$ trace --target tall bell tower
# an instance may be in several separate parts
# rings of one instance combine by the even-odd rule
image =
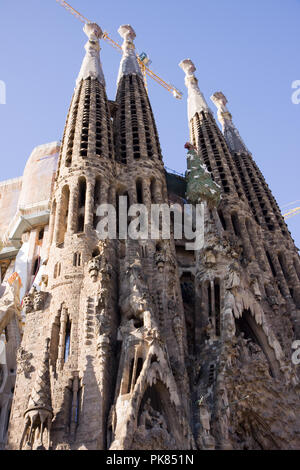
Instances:
[[[188,90],[188,116],[191,140],[195,150],[188,153],[189,168],[187,197],[195,196],[195,178],[200,178],[200,171],[209,173],[213,181],[221,190],[221,202],[206,208],[205,217],[204,246],[196,253],[195,314],[200,332],[195,357],[195,370],[199,372],[194,381],[194,394],[199,397],[200,410],[195,415],[194,425],[199,422],[197,444],[205,448],[234,449],[260,449],[297,448],[298,439],[295,433],[298,417],[291,419],[290,410],[295,406],[298,411],[296,367],[291,360],[292,344],[295,339],[299,321],[298,302],[299,279],[297,273],[299,258],[277,205],[259,170],[232,122],[232,117],[226,107],[226,99],[221,92],[215,93],[212,98],[218,109],[218,116],[223,126],[224,136],[220,130],[200,90],[195,73],[196,68],[189,58],[179,64],[186,74],[185,82]],[[211,439],[206,438],[202,415],[209,416]],[[203,188],[199,186],[199,195],[203,195]]]
[[[86,52],[76,84],[66,123],[61,149],[54,193],[52,197],[49,236],[49,255],[44,270],[39,306],[33,307],[31,292],[26,300],[26,324],[22,344],[30,363],[30,373],[18,372],[8,443],[9,448],[18,448],[23,427],[28,431],[23,437],[21,447],[36,449],[47,445],[24,422],[23,414],[27,405],[23,390],[28,391],[28,400],[38,370],[42,365],[45,339],[49,337],[49,368],[51,397],[48,397],[48,408],[51,404],[53,415],[50,437],[47,441],[53,449],[84,448],[106,448],[106,421],[109,410],[112,381],[111,371],[114,366],[112,351],[116,341],[117,315],[117,272],[114,243],[99,242],[96,231],[98,219],[96,212],[99,204],[108,202],[111,196],[109,191],[113,183],[115,168],[112,121],[105,89],[105,82],[99,55],[102,30],[95,24],[87,24],[84,29],[88,37]],[[33,419],[40,419],[39,415]]]

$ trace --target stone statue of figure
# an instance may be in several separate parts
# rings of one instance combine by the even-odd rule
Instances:
[[[238,267],[236,263],[232,263],[230,266],[229,274],[228,275],[226,285],[226,289],[233,289],[237,288],[241,285],[241,281],[240,276],[238,272]]]
[[[20,290],[22,285],[21,280],[19,275],[15,272],[10,276],[8,280],[6,289],[3,295],[0,300],[0,335],[12,318],[13,314],[15,314],[19,317],[21,311],[20,296]]]
[[[154,316],[151,305],[149,290],[144,278],[141,264],[139,260],[135,260],[127,269],[121,284],[120,306],[123,318],[123,320],[137,320],[142,323],[144,327],[150,330],[155,328]]]
[[[186,143],[184,147],[188,149],[187,162],[187,196],[190,202],[194,204],[202,202],[206,202],[209,208],[217,207],[221,198],[221,188],[212,178],[211,174],[202,160],[200,155],[190,143]]]
[[[206,436],[210,435],[210,422],[211,414],[208,410],[207,406],[205,404],[204,400],[200,400],[199,403],[199,408],[200,420],[203,430],[203,431]]]
[[[140,424],[141,426],[145,426],[146,428],[153,427],[152,413],[151,401],[149,397],[144,406],[144,408],[142,414],[141,413]]]
[[[215,329],[212,323],[212,321],[210,318],[208,321],[207,327],[206,325],[205,332],[206,334],[209,339],[213,337],[215,333]]]
[[[148,398],[144,406],[144,408],[140,418],[140,425],[143,426],[148,429],[153,427],[156,426],[160,427],[162,429],[167,430],[167,426],[164,418],[161,413],[160,413],[152,408],[151,404],[151,400],[152,399]]]

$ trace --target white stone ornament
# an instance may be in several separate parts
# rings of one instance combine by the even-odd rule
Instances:
[[[122,47],[123,52],[123,56],[121,60],[117,82],[117,85],[124,74],[125,75],[134,74],[139,75],[142,79],[143,77],[137,58],[135,48],[133,41],[136,36],[134,29],[129,25],[121,25],[118,30],[118,32],[124,41]]]
[[[231,151],[241,152],[245,152],[249,153],[237,129],[233,123],[231,114],[227,108],[227,99],[222,92],[215,92],[211,97],[211,99],[218,109],[217,114],[219,122],[221,123],[225,139]]]
[[[188,90],[188,101],[187,99],[188,107],[188,117],[189,121],[194,117],[196,113],[200,113],[202,111],[210,111],[203,94],[200,90],[198,85],[198,81],[194,74],[196,69],[194,63],[189,59],[185,59],[178,64],[186,74],[185,79],[185,84]]]
[[[85,46],[86,54],[83,60],[81,68],[76,82],[76,87],[83,80],[90,78],[97,79],[105,87],[105,81],[101,63],[100,58],[100,47],[99,40],[103,34],[101,28],[95,23],[90,23],[85,25],[83,29],[89,39]]]

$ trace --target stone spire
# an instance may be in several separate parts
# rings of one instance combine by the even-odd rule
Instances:
[[[123,51],[123,56],[121,61],[118,79],[116,100],[117,106],[117,110],[114,119],[115,150],[116,160],[126,163],[137,161],[144,158],[149,159],[155,158],[162,159],[161,151],[158,134],[153,114],[144,82],[144,78],[138,63],[133,42],[135,35],[133,28],[129,25],[122,25],[118,30],[120,35],[124,38]]]
[[[45,343],[45,349],[42,361],[37,373],[33,388],[30,395],[27,408],[24,414],[25,422],[24,429],[20,444],[20,449],[21,451],[25,440],[25,450],[40,450],[45,449],[49,450],[50,444],[50,436],[51,424],[53,416],[53,412],[51,398],[51,389],[49,367],[49,348],[50,340],[48,337]],[[43,438],[45,429],[47,429],[47,441],[44,445],[44,440]]]
[[[51,395],[51,391],[49,369],[49,345],[51,339],[47,338],[43,357],[42,362],[38,370],[34,385],[30,396],[27,408],[25,414],[33,410],[44,410],[48,411],[52,413]]]
[[[198,85],[198,81],[194,74],[196,67],[190,59],[186,59],[181,61],[179,65],[186,74],[185,80],[185,84],[188,90],[188,117],[189,121],[194,117],[196,113],[200,113],[202,111],[209,111],[209,108],[203,95],[200,90]]]
[[[86,54],[83,60],[81,68],[76,83],[77,86],[80,83],[82,79],[92,78],[97,79],[101,84],[105,86],[105,81],[99,54],[100,50],[100,46],[99,41],[103,34],[101,28],[97,24],[93,23],[85,24],[83,29],[89,39],[85,46]]]
[[[117,31],[124,40],[122,47],[123,52],[123,56],[121,60],[118,77],[117,84],[119,84],[120,79],[125,75],[135,74],[143,78],[141,70],[137,60],[134,43],[133,42],[136,36],[134,29],[129,25],[121,25]]]
[[[217,114],[219,122],[221,123],[224,135],[228,146],[232,152],[249,152],[244,143],[238,131],[234,125],[232,121],[232,117],[231,113],[227,109],[226,105],[228,101],[222,92],[216,92],[211,96],[211,100],[213,101],[216,106],[218,110]]]

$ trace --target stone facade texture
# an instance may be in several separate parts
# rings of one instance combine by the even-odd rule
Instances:
[[[16,314],[5,323],[6,347],[12,365],[13,384],[1,375],[5,387],[0,388],[0,446],[9,449],[181,450],[186,449],[296,449],[300,447],[299,372],[291,360],[293,340],[299,339],[300,266],[298,253],[275,200],[252,156],[246,148],[233,124],[222,92],[214,95],[224,133],[219,128],[199,89],[191,60],[183,61],[189,95],[190,146],[210,173],[213,188],[220,188],[221,203],[208,204],[199,188],[199,200],[204,206],[204,245],[197,251],[186,251],[183,240],[142,240],[120,239],[99,241],[96,230],[100,217],[97,211],[99,204],[110,203],[118,210],[119,197],[123,195],[130,204],[186,203],[186,179],[167,174],[163,164],[157,129],[142,75],[138,70],[133,42],[135,35],[129,24],[119,29],[124,41],[122,58],[115,101],[108,101],[99,54],[100,27],[90,24],[86,29],[89,40],[67,118],[54,181],[52,165],[48,167],[44,201],[28,186],[22,190],[33,226],[18,225],[22,237],[18,247],[15,238],[3,237],[10,255],[0,252],[4,290],[9,275],[19,267],[23,274],[20,252],[29,264],[22,303],[23,324],[20,328]],[[56,144],[52,144],[50,155],[55,153]],[[6,311],[0,300],[0,313]]]

